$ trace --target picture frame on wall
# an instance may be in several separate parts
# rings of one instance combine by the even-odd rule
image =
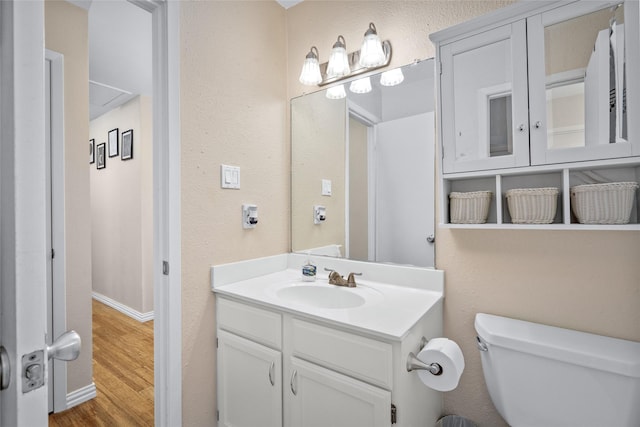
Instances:
[[[115,128],[108,132],[108,141],[109,157],[113,157],[118,156],[119,152],[119,129]]]
[[[95,162],[95,139],[90,139],[89,144],[89,163],[92,164]]]
[[[106,166],[106,143],[102,143],[97,145],[96,152],[96,165],[97,169],[104,169]]]
[[[121,137],[122,141],[122,149],[121,160],[129,160],[133,158],[133,129],[130,129],[124,132],[123,132]]]

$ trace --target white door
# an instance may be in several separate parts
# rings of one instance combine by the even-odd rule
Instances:
[[[254,426],[269,427],[282,427],[282,357],[280,352],[227,332],[218,330],[218,400],[219,426],[250,427]]]
[[[378,177],[375,190],[376,196],[376,262],[390,262],[425,267],[434,267],[434,245],[428,236],[434,236],[435,222],[435,195],[434,150],[435,144],[434,113],[432,112],[380,123],[376,127],[376,171]]]
[[[288,427],[379,427],[391,425],[391,392],[293,357],[286,388],[286,409],[288,413]]]
[[[41,1],[19,2],[2,1],[0,5],[0,77],[2,92],[0,96],[1,143],[0,148],[0,281],[0,301],[2,305],[2,314],[0,318],[0,343],[7,351],[11,369],[8,387],[0,392],[0,424],[8,426],[41,426],[47,424],[47,389],[45,385],[26,391],[35,380],[46,379],[45,359],[46,307],[46,188],[44,95],[44,7]],[[31,380],[23,382],[23,369],[37,361],[44,367],[31,370]],[[23,356],[38,352],[31,361],[23,360]]]

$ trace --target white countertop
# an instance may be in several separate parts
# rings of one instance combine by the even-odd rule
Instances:
[[[431,309],[443,300],[443,292],[425,287],[400,286],[377,282],[357,277],[357,288],[348,288],[329,285],[327,272],[320,272],[315,282],[301,282],[301,270],[288,268],[255,277],[214,286],[213,291],[218,294],[301,316],[332,323],[345,328],[375,335],[382,338],[394,340],[401,340],[417,322]],[[338,292],[351,292],[365,299],[364,304],[351,308],[322,308],[296,301],[282,298],[278,295],[278,291],[297,286],[315,286],[329,288],[339,296]]]

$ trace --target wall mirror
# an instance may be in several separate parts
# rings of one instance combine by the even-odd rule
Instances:
[[[291,227],[291,251],[318,255],[343,257],[355,260],[427,266],[434,266],[434,159],[435,141],[434,118],[435,103],[434,84],[434,59],[428,59],[387,72],[372,75],[292,99],[291,104]]]

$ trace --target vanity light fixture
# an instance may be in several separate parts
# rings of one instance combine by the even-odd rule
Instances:
[[[305,85],[316,85],[322,82],[322,78],[319,65],[318,56],[318,51],[316,47],[312,46],[309,53],[306,56],[301,73],[299,79],[300,82]]]
[[[303,84],[312,86],[316,85],[322,86],[363,73],[371,71],[388,65],[391,59],[392,50],[390,42],[387,40],[380,42],[375,25],[370,23],[362,45],[362,49],[347,54],[345,39],[341,34],[332,48],[329,61],[321,64],[316,68],[319,56],[316,46],[312,47],[305,60],[299,80]]]
[[[328,78],[337,77],[341,77],[349,75],[351,71],[349,64],[349,59],[346,50],[346,43],[343,36],[339,35],[337,40],[332,47],[330,58],[328,64],[326,73]]]
[[[363,42],[360,51],[359,65],[366,68],[377,67],[383,65],[386,59],[381,40],[377,34],[377,30],[373,22],[371,22],[368,29],[365,33]]]
[[[354,93],[359,94],[364,94],[372,91],[372,87],[371,82],[369,77],[365,77],[354,81],[350,84],[349,90]]]
[[[326,93],[326,97],[329,99],[342,99],[346,97],[346,92],[343,84],[340,85],[331,87],[327,89]]]
[[[389,70],[382,73],[380,77],[380,85],[390,87],[400,84],[404,80],[404,76],[400,67],[395,69]]]

